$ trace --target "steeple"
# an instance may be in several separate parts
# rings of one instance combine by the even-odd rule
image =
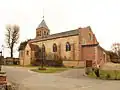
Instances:
[[[46,23],[43,17],[43,18],[42,22],[38,25],[37,29],[38,29],[42,27],[45,28],[49,30],[48,26],[46,25]],[[44,17],[44,16],[43,16]]]
[[[43,18],[42,22],[38,25],[37,29],[41,28],[41,27],[45,28],[49,30],[48,26],[47,26],[45,21],[44,18],[44,7],[43,9],[43,17],[41,18]]]
[[[44,21],[44,16],[43,14],[43,19],[41,23],[40,23],[36,29],[36,38],[43,38],[47,37],[50,33],[50,31],[47,25],[46,24],[45,19]]]

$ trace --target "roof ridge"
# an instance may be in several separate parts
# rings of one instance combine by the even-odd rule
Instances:
[[[50,35],[54,35],[58,34],[71,32],[76,31],[80,31],[77,29],[73,30],[69,30],[65,31],[52,34]]]

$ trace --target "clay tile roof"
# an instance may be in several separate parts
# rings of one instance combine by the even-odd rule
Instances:
[[[36,51],[39,50],[39,46],[37,45],[32,44],[30,43],[29,45],[32,51]]]
[[[48,26],[46,24],[45,20],[43,19],[41,23],[38,25],[37,29],[43,27],[49,30]]]

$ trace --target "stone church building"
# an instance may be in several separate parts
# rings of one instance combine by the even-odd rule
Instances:
[[[106,52],[99,44],[99,43],[96,38],[94,33],[92,31],[90,26],[83,28],[76,28],[78,29],[63,32],[54,34],[50,34],[50,30],[46,24],[44,18],[41,23],[40,23],[36,29],[36,36],[35,38],[28,41],[24,46],[25,47],[21,47],[22,45],[22,44],[20,45],[19,54],[20,64],[23,65],[27,65],[37,62],[35,63],[39,63],[42,60],[47,61],[58,60],[62,60],[64,66],[74,66],[81,67],[85,65],[86,61],[90,61],[92,64],[92,66],[101,65],[102,65],[108,60],[108,56]]]

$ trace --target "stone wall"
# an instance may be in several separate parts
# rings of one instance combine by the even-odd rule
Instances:
[[[78,29],[80,33],[76,34],[78,35],[68,36],[62,36],[64,37],[50,39],[38,41],[33,42],[31,43],[37,45],[41,48],[44,43],[45,49],[45,59],[48,60],[58,60],[60,59],[56,59],[56,57],[61,59],[63,60],[63,64],[66,66],[74,66],[78,65],[76,66],[83,65],[79,63],[82,62],[86,60],[92,60],[96,62],[98,61],[99,63],[101,60],[101,56],[103,59],[103,54],[102,54],[104,50],[100,49],[97,47],[98,48],[92,47],[81,47],[84,45],[94,45],[98,44],[97,40],[95,36],[90,27],[85,27],[87,28],[78,28]],[[32,52],[29,46],[29,45],[28,43],[24,51],[24,56],[20,58],[21,65],[28,65],[35,60],[34,54],[35,56],[34,52]],[[71,46],[71,50],[70,51],[66,51],[66,43],[69,42]],[[53,46],[54,42],[57,46],[57,52],[53,52]],[[26,54],[27,51],[29,51],[29,55]],[[101,63],[107,62],[104,60],[101,61],[105,61]]]
[[[62,63],[65,63],[65,65],[71,64],[73,65],[77,65],[75,64],[73,64],[77,62],[76,61],[74,62],[74,60],[80,60],[79,59],[79,37],[77,34],[76,36],[72,36],[60,38],[53,39],[51,40],[47,40],[40,42],[33,43],[33,44],[37,44],[40,48],[41,47],[43,43],[45,45],[46,55],[46,59],[54,59],[55,54],[56,55],[62,59],[63,61],[66,60],[73,60],[74,63],[72,64],[71,61],[70,62],[66,61]],[[71,46],[71,51],[66,51],[66,43],[69,42]],[[53,52],[53,45],[54,43],[57,44],[57,52]]]

